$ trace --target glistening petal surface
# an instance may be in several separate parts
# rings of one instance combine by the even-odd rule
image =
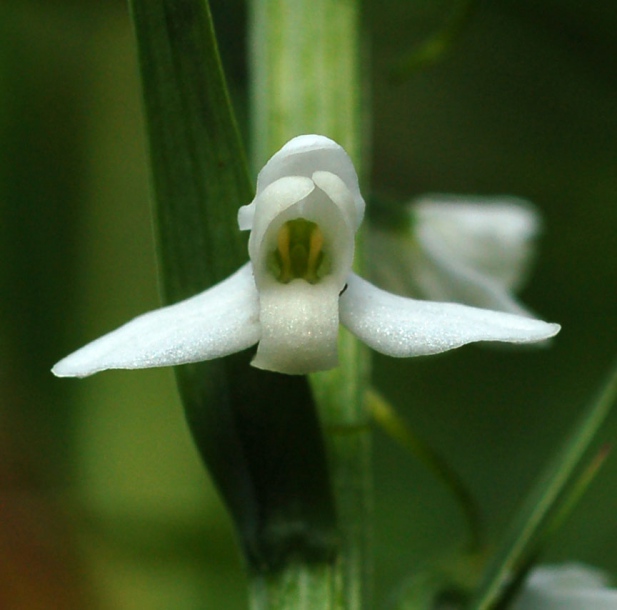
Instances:
[[[387,293],[352,273],[349,277],[347,290],[340,297],[340,320],[349,330],[378,352],[395,357],[408,357],[440,353],[469,343],[483,341],[495,341],[517,343],[531,343],[540,341],[555,335],[560,329],[559,325],[510,314],[480,309],[457,304],[413,300]]]
[[[273,283],[260,292],[260,318],[263,330],[256,356],[252,363],[255,367],[288,374],[306,374],[332,368],[338,365],[337,344],[339,321],[338,310],[339,284],[334,276],[330,276],[319,283],[312,285],[302,280],[295,280],[287,285]]]
[[[173,305],[150,312],[136,318],[117,329],[85,346],[57,363],[51,371],[59,377],[84,377],[106,369],[136,369],[175,365],[213,359],[234,353],[254,345],[260,339],[259,308],[258,293],[254,282],[251,265],[247,263],[227,279],[202,293]]]

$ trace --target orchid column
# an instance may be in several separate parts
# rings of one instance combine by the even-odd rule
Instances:
[[[333,138],[347,150],[361,176],[361,89],[359,77],[359,8],[356,0],[253,0],[251,4],[250,36],[252,123],[252,163],[256,170],[290,138],[303,133],[315,133]],[[366,595],[369,581],[366,544],[370,487],[370,443],[367,415],[363,401],[367,369],[366,354],[349,332],[342,330],[339,339],[340,366],[332,371],[312,375],[311,380],[319,405],[330,457],[330,467],[336,500],[341,540],[341,551],[336,566],[336,585],[342,609],[358,609],[367,604]],[[355,260],[357,265],[361,258],[357,249]]]

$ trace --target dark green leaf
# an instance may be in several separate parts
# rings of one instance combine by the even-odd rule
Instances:
[[[156,217],[165,300],[170,303],[189,296],[225,278],[247,260],[246,247],[236,224],[237,208],[252,201],[252,190],[243,151],[221,67],[208,4],[202,0],[131,0],[141,67],[155,200]],[[320,430],[306,379],[269,373],[249,368],[250,354],[245,352],[222,360],[178,367],[177,379],[193,435],[237,525],[246,557],[254,570],[277,567],[291,555],[314,559],[331,558],[334,546],[334,514]]]

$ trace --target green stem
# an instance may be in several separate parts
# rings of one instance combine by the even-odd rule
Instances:
[[[362,136],[359,38],[359,12],[357,0],[252,0],[250,17],[252,126],[252,160],[255,171],[289,139],[300,134],[317,133],[334,139],[347,150],[359,171]],[[334,588],[327,604],[313,600],[311,605],[299,598],[291,605],[254,605],[254,608],[288,608],[359,610],[369,606],[370,574],[368,544],[369,521],[371,502],[371,477],[369,417],[364,400],[368,368],[367,353],[349,333],[342,330],[339,341],[340,366],[335,370],[310,376],[319,407],[328,453],[330,471],[337,511],[340,542],[338,555],[327,575],[321,574]],[[289,565],[285,575],[269,580],[266,589],[256,584],[252,592],[268,590],[268,600],[282,600],[291,580],[316,574],[310,566]],[[356,252],[356,264],[362,259],[359,247]]]
[[[253,0],[251,4],[251,24],[250,35],[252,123],[252,158],[255,169],[261,168],[267,159],[293,136],[308,133],[325,135],[335,140],[346,149],[358,167],[360,152],[359,13],[357,0]]]
[[[366,353],[347,332],[340,334],[339,351],[347,350],[347,357],[342,357],[339,368],[330,372],[313,375],[311,379],[323,422],[334,493],[338,514],[338,525],[341,538],[340,558],[338,567],[343,605],[338,607],[348,610],[357,610],[370,607],[371,583],[370,539],[372,508],[372,478],[370,422],[363,398],[364,381],[366,377]]]
[[[250,610],[263,610],[268,609],[275,610],[324,610],[338,608],[335,601],[334,572],[329,564],[316,563],[310,564],[303,562],[290,562],[284,569],[274,573],[260,574],[253,575],[250,579],[249,590],[249,604]]]

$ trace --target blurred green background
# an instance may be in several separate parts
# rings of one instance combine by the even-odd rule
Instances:
[[[158,303],[135,48],[125,2],[86,0],[3,0],[0,13],[0,606],[9,610],[100,608],[106,610],[245,608],[244,580],[230,524],[191,444],[169,370],[106,373],[84,381],[54,379],[48,368],[66,353]],[[545,229],[533,275],[522,297],[528,306],[564,328],[549,349],[501,350],[469,347],[441,356],[404,361],[374,359],[375,382],[419,432],[448,457],[479,497],[493,539],[503,530],[527,488],[596,390],[617,351],[617,16],[613,2],[562,0],[479,2],[448,56],[398,83],[390,76],[400,60],[446,20],[455,5],[446,1],[365,1],[365,62],[372,190],[402,201],[426,192],[509,194],[530,198],[542,213]],[[408,575],[464,538],[464,524],[442,485],[380,432],[375,433],[375,573],[378,605]],[[546,560],[578,559],[617,571],[617,459],[611,458],[552,546]],[[238,1],[213,0],[212,5],[237,111],[246,128],[246,5]],[[617,413],[603,429],[601,442],[611,442],[617,433]]]

